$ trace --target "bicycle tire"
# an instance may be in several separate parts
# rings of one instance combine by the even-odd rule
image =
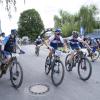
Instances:
[[[94,58],[93,54],[91,55],[91,59],[92,61],[96,61],[99,57],[100,56],[100,52],[99,51],[95,51],[94,53],[98,53],[98,55]]]
[[[64,66],[62,62],[61,60],[60,62],[60,60],[56,62],[55,59],[52,63],[51,68],[52,68],[51,72],[51,76],[52,82],[54,85],[55,86],[57,87],[58,86],[63,82],[64,76]],[[60,63],[62,68],[62,75],[60,81],[56,83],[53,75],[54,75],[55,71],[55,69],[54,71],[55,65],[56,63]]]
[[[23,79],[23,71],[21,66],[19,62],[15,61],[16,62],[13,62],[11,67],[10,68],[10,79],[13,86],[13,87],[17,89],[18,88],[22,85]],[[20,75],[20,80],[18,84],[16,84],[15,85],[14,80],[15,82],[13,74],[15,74],[15,73],[13,73],[14,64],[17,64],[15,65],[17,69],[19,66],[21,77]],[[17,70],[16,72],[16,76],[17,76],[18,72]]]
[[[70,68],[70,64],[68,60],[68,57],[72,54],[68,54],[65,59],[65,66],[67,71],[70,72],[71,71]]]
[[[81,80],[85,81],[89,79],[92,73],[92,66],[89,60],[90,59],[84,58],[83,58],[79,61],[78,68],[78,74]],[[81,63],[82,65],[82,60],[88,61],[87,62],[89,65],[89,72],[87,76],[87,77],[84,78],[81,74],[80,69],[81,68],[82,70],[81,66],[82,68]],[[85,68],[84,70],[86,70]],[[86,65],[86,67],[87,67],[87,66]]]
[[[45,71],[46,75],[48,75],[51,69],[50,67],[51,61],[50,62],[50,64],[47,64],[48,57],[50,59],[50,58],[51,57],[47,56],[45,64]]]
[[[39,55],[39,47],[36,47],[35,55],[36,54],[38,57]]]

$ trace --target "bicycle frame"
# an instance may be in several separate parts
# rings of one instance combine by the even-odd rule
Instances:
[[[3,65],[3,62],[4,58],[5,60],[4,55],[2,52],[1,55],[2,56],[0,60],[1,60],[1,67],[0,65],[1,69],[0,70],[2,70],[2,71],[1,75],[2,73],[1,78],[3,74],[7,74],[6,73],[7,69],[11,67],[10,66],[15,59],[17,62],[17,56],[19,56],[19,55],[14,53],[10,54],[10,59],[8,63],[4,63]],[[4,73],[3,72],[4,70]]]
[[[84,52],[81,50],[76,50],[76,51],[73,58],[73,64],[77,65],[76,64],[77,62],[78,64],[80,60],[86,57],[86,53],[82,53]]]

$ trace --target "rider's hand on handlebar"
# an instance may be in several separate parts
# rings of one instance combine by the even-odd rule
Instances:
[[[65,53],[67,53],[67,50],[65,49],[62,51]]]
[[[49,50],[53,50],[53,47],[49,46],[48,47]]]

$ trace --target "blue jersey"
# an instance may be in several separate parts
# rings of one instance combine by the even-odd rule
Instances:
[[[53,36],[49,38],[50,44],[50,46],[54,48],[55,49],[57,49],[59,47],[63,47],[64,46],[64,42],[62,37],[60,35],[59,38],[57,38],[54,36]]]
[[[37,44],[35,45],[40,45],[42,43],[42,39],[36,39],[35,43]]]
[[[8,36],[4,37],[4,39],[2,41],[5,46],[8,40],[9,40],[9,36]]]
[[[76,49],[80,47],[80,42],[78,40],[70,39],[72,40],[68,40],[70,41],[70,45],[72,49]]]
[[[4,49],[5,51],[12,52],[14,51],[16,45],[16,41],[15,37],[12,37],[11,35],[7,37],[5,37],[4,41],[3,41],[5,46]]]
[[[79,49],[80,47],[80,42],[83,40],[79,37],[76,39],[75,39],[72,37],[71,37],[67,40],[69,40],[69,44],[71,48],[71,49],[75,50],[73,49]]]

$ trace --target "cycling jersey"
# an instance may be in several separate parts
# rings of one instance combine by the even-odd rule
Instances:
[[[37,44],[35,45],[40,45],[42,43],[42,39],[36,39],[35,43]]]
[[[94,47],[98,45],[95,39],[91,39],[89,45],[92,47]]]
[[[80,47],[80,41],[83,40],[79,37],[76,39],[75,39],[71,37],[69,40],[70,44],[72,50],[77,49],[81,48]]]
[[[0,40],[0,51],[3,51],[4,50],[4,46],[6,41],[5,40],[6,37],[2,37],[1,35]]]
[[[8,36],[7,40],[5,37],[5,42],[6,40],[4,50],[10,52],[15,52],[16,41],[15,37],[13,38],[10,36]]]
[[[59,38],[55,37],[56,36],[52,36],[49,38],[50,44],[50,46],[54,48],[55,49],[57,49],[59,47],[63,47],[64,45],[64,41],[62,37],[60,35]]]

